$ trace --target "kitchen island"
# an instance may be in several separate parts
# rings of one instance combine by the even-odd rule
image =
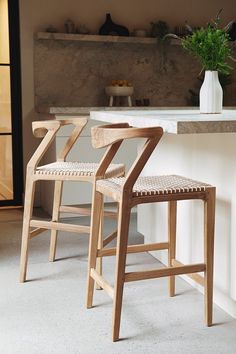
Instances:
[[[222,114],[200,114],[198,110],[180,109],[154,109],[156,110],[108,111],[92,111],[89,116],[95,120],[112,123],[127,122],[134,127],[162,126],[165,134],[143,170],[143,175],[178,174],[215,185],[217,193],[215,247],[215,302],[236,319],[236,175],[236,109],[225,109]],[[179,202],[177,236],[178,241],[177,258],[184,263],[192,263],[201,261],[203,254],[203,209],[200,201]],[[159,204],[141,205],[138,209],[138,230],[145,235],[145,242],[161,242],[167,238],[167,209],[163,202]],[[167,260],[166,254],[162,251],[153,254],[165,264]]]

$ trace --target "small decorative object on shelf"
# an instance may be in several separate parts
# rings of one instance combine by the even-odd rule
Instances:
[[[73,21],[69,19],[65,22],[65,25],[64,23],[66,33],[76,33],[76,27]]]
[[[162,21],[159,21],[155,22],[151,22],[151,37],[163,38],[169,32],[169,28],[166,22]]]
[[[110,35],[125,36],[129,36],[129,31],[126,27],[116,24],[112,21],[111,16],[108,12],[106,15],[106,20],[99,30],[99,34],[102,35]]]
[[[46,32],[51,33],[57,33],[58,32],[56,28],[54,26],[50,25],[46,28]]]
[[[218,77],[218,73],[228,75],[233,68],[228,64],[228,59],[234,60],[231,55],[230,37],[228,33],[232,26],[233,21],[223,28],[220,27],[220,16],[222,8],[218,13],[214,20],[207,24],[206,28],[192,29],[187,23],[186,26],[190,34],[183,38],[177,36],[172,34],[167,34],[165,38],[170,37],[179,38],[184,49],[185,49],[201,62],[202,68],[201,72],[205,70],[205,78],[200,90],[200,113],[221,113],[223,104],[223,92]]]
[[[133,31],[134,36],[139,37],[147,37],[147,31],[144,29],[134,29],[134,33]]]
[[[76,30],[76,33],[81,34],[89,34],[90,32],[90,31],[86,26],[82,24],[83,25],[79,25]]]
[[[182,37],[186,36],[186,35],[190,33],[188,31],[186,27],[187,26],[183,26],[179,25],[180,26],[176,26],[174,31],[177,36]]]

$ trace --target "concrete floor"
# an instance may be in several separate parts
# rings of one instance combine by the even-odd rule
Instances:
[[[62,233],[59,238],[57,260],[54,264],[47,261],[49,241],[48,232],[31,241],[30,255],[28,273],[28,283],[18,284],[19,261],[22,215],[20,211],[0,211],[0,354],[78,354],[111,353],[180,354],[198,353],[205,354],[225,354],[236,353],[236,321],[218,308],[214,307],[214,326],[210,328],[204,327],[203,316],[203,296],[181,279],[177,278],[177,296],[169,298],[167,292],[167,278],[129,283],[125,287],[121,329],[121,341],[112,344],[111,337],[111,322],[112,306],[111,299],[102,291],[96,291],[93,309],[87,310],[84,305],[86,280],[88,236]],[[129,270],[139,269],[144,262],[147,268],[155,267],[159,262],[146,253],[128,256],[128,266]],[[112,282],[114,262],[113,257],[108,257],[104,263],[104,272]],[[131,241],[142,241],[142,237],[135,232],[135,217],[131,224]]]

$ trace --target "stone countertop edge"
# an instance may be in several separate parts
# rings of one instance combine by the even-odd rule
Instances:
[[[89,115],[91,111],[126,111],[141,110],[145,111],[154,110],[163,110],[167,109],[170,110],[174,109],[175,111],[176,107],[162,107],[148,106],[144,106],[136,107],[138,106],[126,107],[115,107],[103,106],[97,107],[99,106],[91,107],[73,107],[67,106],[69,107],[53,106],[36,106],[35,110],[36,110],[37,113],[54,114],[81,114],[79,115],[85,114]],[[178,109],[194,110],[193,109],[195,108],[191,107],[178,107]]]
[[[91,111],[90,116],[93,119],[105,122],[113,123],[126,122],[135,127],[140,127],[161,126],[164,130],[165,133],[178,134],[184,134],[229,133],[236,133],[236,109],[232,109],[230,110],[226,110],[220,115],[216,114],[212,115],[210,114],[199,115],[199,120],[196,119],[197,111],[193,113],[189,112],[189,118],[186,119],[186,109],[182,110],[173,110],[173,113],[169,112],[167,117],[163,116],[163,110],[158,110],[150,116],[150,112],[146,112],[146,116],[140,116],[138,111],[135,116],[133,111],[131,114],[127,112],[118,114],[116,111],[110,112]]]
[[[224,133],[232,133],[236,132],[236,107],[227,107],[224,111],[224,119],[218,119],[222,115],[210,114],[203,116],[208,118],[203,120],[201,115],[201,120],[191,119],[181,119],[181,116],[173,114],[171,113],[177,110],[179,112],[194,111],[197,113],[198,109],[197,107],[136,107],[66,107],[42,106],[37,108],[37,112],[61,116],[66,115],[81,116],[85,115],[89,116],[93,119],[105,122],[115,123],[122,122],[127,122],[132,125],[137,127],[160,126],[163,128],[166,133],[179,134]],[[166,110],[171,111],[169,118],[157,116],[157,111],[161,113]],[[148,116],[142,117],[138,116],[143,111],[149,114],[152,110],[154,111],[152,117]],[[231,115],[231,119],[226,116]],[[127,114],[130,110],[131,115]],[[135,110],[136,115],[132,114]]]

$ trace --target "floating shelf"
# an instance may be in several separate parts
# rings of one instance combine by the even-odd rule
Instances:
[[[144,44],[157,44],[157,39],[155,38],[143,37],[133,37],[117,36],[113,36],[107,35],[109,36],[99,35],[90,35],[76,34],[58,33],[38,32],[36,35],[36,39],[51,40],[77,41],[86,42],[94,42],[113,43]],[[177,40],[173,40],[172,38],[171,43],[172,44],[177,45],[181,43]]]

